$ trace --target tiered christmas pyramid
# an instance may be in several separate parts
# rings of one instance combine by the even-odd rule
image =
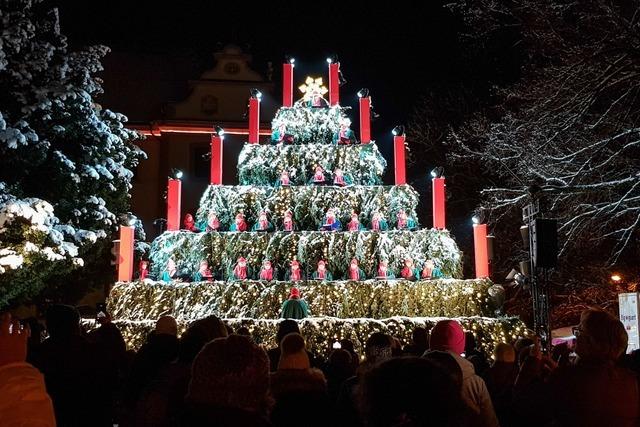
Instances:
[[[293,106],[279,109],[273,121],[272,140],[267,144],[246,143],[239,157],[239,186],[210,185],[202,197],[195,221],[198,231],[167,231],[153,242],[151,252],[151,280],[116,284],[110,293],[109,307],[130,346],[137,348],[160,315],[171,314],[185,327],[191,321],[213,314],[225,319],[232,327],[247,326],[258,343],[273,345],[282,306],[292,287],[298,288],[309,309],[309,317],[299,320],[302,332],[317,353],[327,353],[336,339],[351,338],[359,348],[373,331],[386,331],[407,341],[416,325],[430,326],[442,317],[454,317],[475,334],[485,350],[490,350],[495,342],[515,338],[523,333],[523,324],[516,318],[495,318],[500,311],[499,293],[489,280],[462,280],[461,252],[447,230],[423,229],[415,222],[418,193],[408,185],[383,186],[381,178],[387,164],[373,141],[361,144],[350,131],[346,108],[328,105],[321,94],[308,92]],[[314,280],[320,261],[324,261],[330,280]],[[260,272],[269,260],[274,272],[260,280]],[[300,266],[300,280],[284,280],[299,276],[291,273],[292,260]],[[237,221],[246,223],[247,231],[229,231]],[[396,276],[380,275],[381,261]],[[358,279],[349,271],[354,259],[357,263]],[[408,266],[415,274],[409,280],[402,277]],[[246,261],[246,269],[236,269],[241,259]],[[209,277],[209,281],[191,282]]]

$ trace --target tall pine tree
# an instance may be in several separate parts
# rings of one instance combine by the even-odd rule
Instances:
[[[102,108],[94,102],[94,97],[101,93],[100,80],[94,75],[102,69],[100,60],[109,50],[103,46],[95,46],[73,52],[68,49],[66,39],[60,32],[57,9],[53,9],[41,0],[2,0],[0,11],[2,30],[0,34],[0,309],[40,294],[46,289],[78,288],[77,283],[113,279],[106,273],[109,262],[108,249],[113,232],[117,229],[118,218],[129,209],[129,192],[134,168],[145,155],[132,143],[140,136],[124,127],[126,116]]]

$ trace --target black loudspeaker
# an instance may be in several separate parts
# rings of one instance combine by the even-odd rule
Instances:
[[[549,219],[536,219],[533,225],[533,229],[529,231],[532,233],[533,252],[532,257],[536,268],[555,268],[557,263],[558,252],[557,225],[557,221]]]

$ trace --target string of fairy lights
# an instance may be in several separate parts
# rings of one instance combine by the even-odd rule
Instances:
[[[498,286],[487,280],[463,280],[453,279],[412,281],[401,280],[336,281],[326,282],[312,280],[295,282],[283,281],[270,282],[253,280],[166,284],[162,282],[149,283],[118,284],[112,289],[109,301],[109,309],[114,317],[135,320],[153,319],[165,314],[170,314],[179,319],[196,319],[212,314],[228,318],[234,317],[267,318],[277,317],[283,301],[287,299],[291,286],[297,286],[310,308],[310,314],[315,317],[324,316],[343,318],[384,318],[398,315],[411,317],[480,316],[491,316],[500,311],[502,301],[489,292],[490,288]]]

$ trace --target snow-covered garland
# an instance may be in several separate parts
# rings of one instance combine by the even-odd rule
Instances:
[[[445,277],[462,278],[462,263],[460,251],[448,232],[431,229],[414,231],[397,230],[382,232],[367,231],[351,232],[331,232],[317,231],[261,233],[257,232],[219,233],[167,232],[154,240],[151,248],[152,276],[160,277],[170,257],[174,260],[179,271],[191,274],[197,272],[200,261],[207,260],[212,269],[220,271],[227,276],[240,256],[246,258],[249,267],[257,271],[265,258],[271,259],[274,267],[284,272],[289,266],[289,261],[294,257],[311,273],[320,259],[327,260],[327,267],[335,277],[342,277],[352,258],[357,258],[368,277],[372,277],[380,259],[386,259],[390,269],[399,272],[406,258],[411,258],[418,267],[428,259],[433,260],[436,267],[441,269]]]
[[[289,107],[283,107],[278,110],[272,122],[272,131],[275,132],[279,130],[281,125],[285,125],[287,134],[293,135],[293,144],[307,144],[311,143],[326,144],[332,144],[334,136],[339,130],[341,119],[346,117],[345,112],[350,108],[337,106],[329,108],[312,108],[300,106]]]
[[[394,223],[398,212],[403,209],[411,218],[416,218],[416,209],[418,202],[418,194],[411,186],[364,186],[356,185],[347,187],[321,186],[279,187],[263,186],[209,186],[202,196],[197,214],[197,223],[206,224],[209,212],[214,210],[222,224],[231,224],[238,212],[243,212],[248,222],[253,225],[260,211],[267,209],[271,214],[271,222],[277,223],[283,218],[285,210],[291,210],[298,230],[315,230],[319,228],[328,209],[333,207],[343,224],[347,223],[353,210],[359,214],[361,223],[367,223],[374,211],[380,211],[390,223]]]
[[[154,319],[163,314],[170,314],[179,320],[195,320],[212,314],[227,318],[279,318],[282,302],[286,300],[292,286],[296,286],[308,304],[312,317],[327,316],[342,318],[364,317],[371,318],[384,318],[394,316],[426,316],[430,317],[449,316],[494,316],[501,308],[500,294],[488,292],[492,286],[499,288],[488,280],[441,279],[413,282],[402,280],[335,281],[331,283],[316,281],[286,282],[282,281],[272,282],[250,281],[185,283],[141,282],[116,284],[109,295],[109,311],[115,318],[133,320]]]
[[[288,172],[292,185],[307,185],[318,165],[324,169],[328,175],[338,168],[347,176],[351,178],[353,184],[370,185],[380,185],[382,181],[382,176],[386,167],[386,161],[380,153],[374,142],[363,145],[359,144],[347,146],[335,146],[323,144],[309,144],[304,146],[279,144],[274,146],[251,144],[245,144],[239,156],[238,165],[239,182],[243,185],[274,185],[283,171]]]
[[[310,318],[298,321],[301,331],[310,349],[319,356],[326,357],[330,354],[334,342],[341,339],[348,339],[352,340],[358,353],[364,356],[364,343],[373,332],[384,332],[400,339],[404,345],[410,343],[412,330],[419,325],[431,329],[440,318],[426,317],[394,317],[386,319],[371,319],[367,318],[341,319],[328,317]],[[481,350],[490,358],[498,342],[511,342],[526,335],[526,327],[520,319],[512,317],[497,318],[477,317],[456,317],[465,330],[473,333]],[[241,319],[224,319],[225,323],[236,329],[242,326],[248,327],[254,340],[259,344],[275,348],[277,327],[281,320],[261,319]],[[155,320],[135,321],[122,320],[115,322],[122,332],[128,347],[137,350],[145,341],[155,326]],[[178,321],[180,333],[184,332],[189,322]]]

